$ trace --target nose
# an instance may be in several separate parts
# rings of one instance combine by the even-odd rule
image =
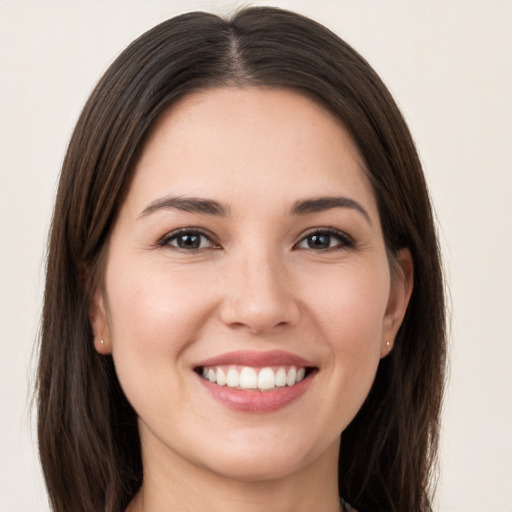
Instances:
[[[258,254],[242,255],[235,264],[229,266],[225,280],[224,295],[220,309],[222,321],[231,328],[241,329],[254,334],[267,333],[297,324],[300,316],[299,304],[293,291],[293,281],[286,269],[282,258],[276,255],[269,255],[261,252]]]

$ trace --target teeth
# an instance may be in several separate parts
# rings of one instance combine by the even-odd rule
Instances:
[[[236,369],[232,368],[228,370],[227,375],[227,381],[226,383],[228,387],[239,387],[240,383],[240,374]]]
[[[244,367],[240,373],[240,387],[243,389],[257,389],[258,385],[258,378],[256,372],[253,368],[249,367]]]
[[[270,367],[265,367],[258,370],[252,367],[243,367],[226,366],[222,367],[217,367],[203,368],[201,374],[203,378],[221,386],[227,385],[229,387],[245,390],[253,389],[266,390],[274,389],[277,387],[292,386],[302,381],[305,377],[306,369],[302,367],[298,368],[294,367],[285,368],[281,367],[276,370]]]
[[[260,372],[258,376],[258,388],[262,390],[271,389],[275,387],[275,374],[271,368],[263,368]]]
[[[287,379],[286,371],[284,368],[280,368],[276,373],[275,378],[275,385],[278,387],[282,387],[286,385],[286,377]]]
[[[216,382],[217,384],[222,386],[226,384],[227,382],[227,377],[223,370],[220,368],[218,368],[216,374]]]
[[[296,381],[296,368],[294,367],[292,367],[289,371],[287,375],[286,382],[288,386],[292,386]]]

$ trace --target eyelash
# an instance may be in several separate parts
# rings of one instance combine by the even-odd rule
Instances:
[[[302,249],[314,252],[328,252],[346,249],[353,249],[357,247],[353,239],[345,233],[333,228],[317,228],[304,235],[294,247],[298,247],[300,243],[306,242],[307,239],[313,236],[325,236],[337,238],[339,243],[332,247],[316,249],[309,247]]]
[[[165,236],[158,242],[158,246],[161,247],[170,246],[178,250],[186,252],[197,252],[203,249],[217,249],[221,246],[215,242],[213,236],[209,233],[197,228],[183,228],[172,232]],[[176,245],[171,244],[172,241],[177,240],[181,237],[187,236],[198,236],[206,240],[213,245],[209,247],[187,248],[180,247]]]
[[[343,232],[333,228],[317,228],[304,235],[293,247],[313,252],[328,252],[346,249],[354,249],[356,245],[353,239]],[[191,253],[197,252],[204,249],[219,249],[222,247],[214,241],[214,237],[209,233],[197,228],[183,228],[170,233],[162,238],[157,245],[161,247],[169,246],[181,251]],[[303,247],[299,247],[301,243],[306,243],[308,239],[314,236],[325,236],[338,239],[338,243],[333,247],[321,248]],[[211,245],[207,247],[201,247],[202,241],[199,242],[201,246],[190,248],[180,247],[171,243],[185,236],[197,236],[207,240]]]

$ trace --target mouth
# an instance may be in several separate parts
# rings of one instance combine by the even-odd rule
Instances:
[[[313,363],[291,353],[280,351],[256,352],[249,352],[239,351],[218,356],[198,363],[192,368],[198,377],[199,381],[211,396],[223,405],[238,411],[253,413],[262,413],[276,411],[297,400],[306,393],[319,370]]]
[[[214,366],[198,366],[194,370],[201,378],[217,385],[240,390],[249,390],[270,391],[282,388],[295,386],[311,375],[316,369],[313,367],[289,365],[259,367],[235,365],[218,365]]]

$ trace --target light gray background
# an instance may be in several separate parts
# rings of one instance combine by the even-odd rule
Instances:
[[[289,1],[253,2],[296,10],[319,20],[347,40],[370,61],[397,99],[417,141],[437,211],[451,297],[451,368],[444,410],[440,481],[437,500],[439,511],[512,511],[512,200],[512,90],[512,0],[430,0]],[[225,14],[243,2],[156,0],[91,1],[68,0],[0,0],[0,409],[2,414],[0,444],[0,512],[40,512],[48,510],[36,454],[36,443],[29,400],[34,371],[33,347],[38,327],[44,274],[44,248],[58,173],[69,137],[82,105],[98,78],[117,54],[136,36],[160,21],[185,10],[211,10]]]

